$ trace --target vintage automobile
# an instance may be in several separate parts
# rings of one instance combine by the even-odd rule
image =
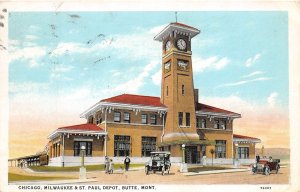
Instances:
[[[161,172],[163,176],[166,172],[167,173],[169,174],[171,165],[170,158],[170,152],[165,151],[162,151],[158,152],[151,152],[151,159],[147,162],[145,164],[145,172],[147,176],[151,170],[154,173],[158,171],[162,171]]]
[[[263,158],[265,159],[260,159],[258,162],[251,165],[251,170],[252,174],[261,173],[265,174],[266,175],[270,175],[270,174],[273,170],[277,174],[280,168],[280,159],[272,159]]]

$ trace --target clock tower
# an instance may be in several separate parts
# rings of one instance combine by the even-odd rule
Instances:
[[[200,33],[200,30],[190,26],[177,22],[171,23],[162,30],[159,34],[154,37],[154,39],[162,43],[162,74],[161,97],[161,102],[169,108],[166,116],[163,140],[162,144],[178,145],[177,147],[191,140],[199,140],[199,136],[196,129],[195,103],[193,79],[192,60],[191,41],[193,37]]]

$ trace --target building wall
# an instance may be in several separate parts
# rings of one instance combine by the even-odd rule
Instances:
[[[233,158],[233,146],[232,135],[233,137],[232,131],[212,130],[208,130],[210,131],[205,130],[205,135],[207,139],[211,141],[220,140],[226,140],[226,158]],[[210,149],[214,149],[215,151],[215,145],[208,145],[206,148],[206,156],[209,158],[211,158]]]
[[[126,124],[128,123],[124,121],[124,112],[128,112],[130,115],[130,123],[133,124],[141,124],[141,119],[142,121],[141,115],[143,114],[147,114],[148,120],[148,124],[150,124],[150,116],[151,114],[155,114],[157,117],[157,125],[162,125],[163,120],[162,119],[162,115],[161,115],[156,112],[144,111],[136,112],[131,110],[119,109],[115,109],[110,111],[107,111],[107,122],[114,122],[114,117],[114,112],[120,112],[121,114],[121,121],[119,122],[115,122],[116,123]],[[93,119],[93,123],[96,124],[97,122],[97,118],[101,118],[103,123],[105,120],[105,111],[99,111],[95,113],[95,118],[91,118],[94,116],[90,116],[87,121],[88,123],[89,121],[89,119]]]
[[[254,156],[256,156],[255,151],[255,143],[238,143],[238,147],[248,147],[249,149],[249,159],[253,159],[257,158]],[[236,154],[236,150],[234,150],[234,157],[237,157],[235,156]]]
[[[221,120],[226,121],[226,130],[233,130],[233,120],[228,120],[227,118],[223,118],[219,117],[221,118],[216,117],[212,118],[211,119],[205,116],[198,116],[199,119],[200,117],[200,121],[201,123],[201,119],[205,119],[206,121],[206,128],[214,128],[214,125],[215,121],[213,120]]]
[[[151,137],[156,137],[156,142],[157,146],[160,143],[162,131],[162,126],[141,125],[119,124],[113,124],[108,123],[107,126],[108,137],[107,144],[107,155],[112,157],[113,155],[114,157],[114,135],[123,135],[130,136],[131,140],[131,157],[140,157],[142,156],[141,151],[142,143],[142,136]]]
[[[104,141],[102,137],[101,136],[98,140],[97,136],[88,136],[71,135],[68,139],[66,135],[65,138],[65,148],[64,152],[65,156],[74,156],[74,140],[75,138],[79,140],[82,139],[92,139],[92,156],[98,157],[104,155],[103,151]]]

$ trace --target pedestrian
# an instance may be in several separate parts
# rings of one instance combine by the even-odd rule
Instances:
[[[256,157],[256,163],[258,163],[260,159],[260,156],[258,154]]]
[[[113,161],[111,158],[109,161],[109,169],[108,173],[111,174],[112,174],[114,169]]]
[[[125,160],[124,161],[125,166],[125,170],[128,171],[130,163],[130,159],[129,156],[126,156]]]
[[[109,163],[110,165],[109,159],[106,155],[105,158],[105,165],[104,163],[105,171],[106,175],[109,171]]]

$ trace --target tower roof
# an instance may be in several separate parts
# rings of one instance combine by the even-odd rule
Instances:
[[[182,23],[177,22],[173,22],[168,25],[158,34],[154,37],[154,40],[160,41],[160,42],[173,31],[184,34],[184,35],[189,36],[192,38],[198,34],[200,33],[200,29],[199,31],[198,29]]]

